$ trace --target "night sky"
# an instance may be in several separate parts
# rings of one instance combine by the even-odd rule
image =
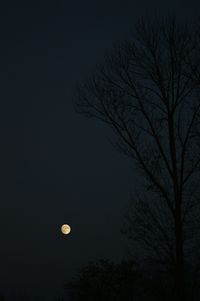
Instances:
[[[9,2],[0,6],[0,37],[1,41],[0,54],[0,216],[0,291],[11,294],[44,295],[60,295],[65,282],[73,275],[82,264],[101,258],[108,258],[119,260],[127,257],[127,241],[119,232],[136,182],[133,176],[134,168],[127,159],[114,150],[109,141],[112,133],[103,125],[95,121],[89,121],[75,112],[72,101],[76,83],[85,79],[95,70],[96,64],[103,62],[106,51],[112,48],[113,43],[127,38],[138,17],[146,15],[164,15],[173,14],[180,17],[191,17],[198,13],[199,8],[195,1],[151,1],[147,0],[123,1],[66,1],[43,1]],[[70,236],[60,234],[61,223],[68,223],[73,227]]]

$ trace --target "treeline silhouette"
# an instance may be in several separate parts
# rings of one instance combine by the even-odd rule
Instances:
[[[74,301],[125,301],[123,300],[132,301],[173,301],[177,300],[175,279],[169,274],[163,273],[156,274],[151,271],[142,271],[135,262],[131,260],[114,263],[108,260],[101,260],[97,262],[92,262],[81,268],[77,276],[70,280],[65,286],[68,292],[69,300]],[[195,288],[191,283],[185,283],[186,286],[185,291],[187,300],[200,300],[200,288],[198,282]]]
[[[176,288],[176,283],[170,274],[162,273],[156,274],[150,270],[146,271],[142,270],[133,260],[128,260],[117,263],[111,261],[107,259],[102,259],[95,262],[90,262],[80,268],[76,276],[66,282],[65,286],[66,292],[66,297],[59,297],[53,300],[56,301],[170,301],[177,301]],[[188,300],[200,300],[200,282],[196,282],[196,286],[191,286],[191,282],[187,282],[185,291]],[[39,297],[35,299],[24,296],[11,298],[7,298],[0,294],[0,301],[16,301],[43,300]]]

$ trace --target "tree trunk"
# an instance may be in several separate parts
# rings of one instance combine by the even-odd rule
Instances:
[[[181,217],[180,207],[179,210],[177,210],[175,225],[176,245],[176,257],[175,276],[175,285],[176,295],[177,301],[185,301],[186,299],[185,279],[184,270],[184,263],[183,244],[182,226]]]
[[[183,248],[182,215],[182,192],[179,188],[178,174],[177,165],[175,135],[174,123],[173,116],[173,112],[169,111],[168,114],[168,120],[169,138],[171,157],[172,162],[173,178],[173,185],[175,205],[175,241],[176,239],[175,248],[175,285],[176,297],[177,301],[185,301],[186,299],[185,291],[184,260]]]

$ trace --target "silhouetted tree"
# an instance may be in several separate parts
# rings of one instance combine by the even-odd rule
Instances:
[[[78,87],[75,99],[77,111],[84,114],[88,117],[95,117],[108,125],[113,131],[115,135],[114,143],[118,150],[132,159],[140,177],[141,188],[142,192],[135,194],[133,200],[133,210],[129,215],[126,231],[134,244],[134,258],[143,262],[150,261],[160,266],[167,263],[174,275],[176,300],[186,300],[186,293],[185,286],[188,275],[198,275],[200,259],[199,247],[200,239],[200,187],[199,183],[200,167],[200,98],[199,94],[200,82],[200,55],[198,30],[189,27],[184,24],[178,24],[174,20],[158,21],[141,20],[137,23],[131,40],[114,47],[113,51],[105,59],[105,64],[97,68],[96,72],[89,80]]]

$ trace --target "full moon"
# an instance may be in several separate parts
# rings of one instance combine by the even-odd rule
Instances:
[[[65,235],[69,234],[71,231],[71,227],[67,224],[63,224],[61,227],[61,232]]]

